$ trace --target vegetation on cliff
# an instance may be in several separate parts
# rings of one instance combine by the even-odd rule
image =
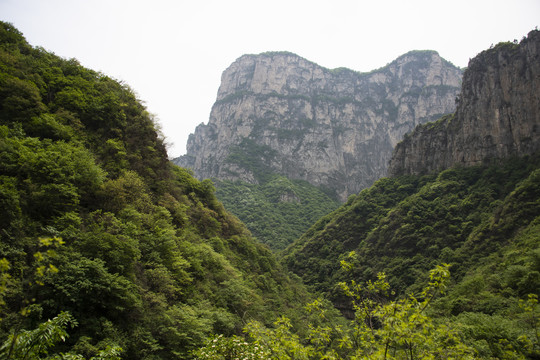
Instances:
[[[316,186],[331,190],[341,201],[371,184],[386,173],[387,164],[396,142],[416,125],[430,121],[455,110],[455,98],[459,91],[462,71],[450,64],[433,51],[414,51],[404,55],[382,68],[367,74],[343,69],[330,70],[290,53],[265,53],[257,55],[244,55],[231,64],[223,73],[222,80],[208,123],[199,125],[188,141],[187,154],[174,160],[179,165],[192,168],[198,179],[211,178],[246,181],[246,175],[257,178],[257,174],[252,174],[253,167],[263,165],[274,174],[307,181]],[[259,158],[253,154],[263,149],[267,152]],[[242,159],[246,155],[252,157],[247,165]]]
[[[456,99],[457,108],[452,116],[429,126],[420,125],[403,141],[397,144],[388,168],[388,174],[392,176],[410,174],[417,174],[444,169],[453,166],[470,166],[515,156],[531,155],[540,151],[540,108],[536,94],[540,93],[540,83],[537,79],[540,72],[540,31],[532,30],[519,42],[501,43],[479,54],[469,62],[468,68],[464,73],[461,93]]]
[[[329,292],[340,277],[339,266],[333,259],[339,259],[355,249],[358,257],[356,275],[369,278],[381,270],[388,274],[392,284],[401,291],[414,286],[420,274],[428,270],[438,262],[450,262],[455,276],[461,276],[482,257],[511,243],[520,229],[534,223],[536,217],[540,216],[537,183],[537,174],[540,167],[540,158],[536,156],[508,160],[503,166],[498,165],[448,169],[440,173],[420,176],[406,176],[382,179],[356,196],[351,196],[346,204],[320,220],[296,242],[285,251],[284,261],[290,269],[302,275],[306,282],[320,290]],[[520,206],[515,206],[517,195],[525,202]]]
[[[518,141],[516,147],[524,145],[527,151],[518,155],[493,157],[471,142],[471,156],[483,159],[477,166],[440,166],[406,175],[380,179],[371,187],[351,196],[343,206],[321,219],[282,253],[284,264],[304,280],[312,290],[331,300],[351,322],[341,327],[311,325],[307,338],[302,338],[289,331],[287,318],[280,318],[272,330],[249,324],[246,331],[263,358],[319,359],[324,358],[378,358],[382,359],[453,358],[536,359],[540,357],[540,308],[537,301],[540,291],[540,157],[532,136]],[[444,131],[479,132],[489,135],[492,125],[473,129],[465,128],[452,113],[435,122],[417,127],[431,140],[414,150],[421,153],[437,150],[443,159],[449,149],[437,148],[436,136]],[[530,103],[518,101],[503,104],[507,115],[520,113],[523,117],[512,117],[512,130],[536,128],[538,103],[529,97]],[[534,86],[527,75],[536,64],[521,62],[515,74],[502,65],[505,78],[515,87],[526,88]],[[219,338],[215,341],[223,350],[238,349],[235,345]],[[220,356],[206,347],[199,351],[207,359],[216,359]],[[490,54],[490,59],[506,59],[506,54]],[[428,288],[424,284],[425,274],[432,268]],[[486,70],[476,58],[473,62],[480,72]],[[469,73],[478,81],[486,74]],[[508,45],[494,47],[498,51],[508,51]],[[490,67],[489,75],[495,78],[499,75]],[[504,92],[500,85],[494,84],[495,92]],[[499,104],[490,96],[490,104],[496,108]],[[484,118],[489,125],[498,117]],[[404,155],[404,164],[412,161]],[[501,124],[507,118],[501,115]]]
[[[351,196],[346,204],[320,220],[307,232],[284,252],[284,263],[314,289],[327,295],[344,314],[351,314],[351,304],[335,284],[345,281],[375,281],[377,273],[384,272],[392,288],[399,294],[418,292],[423,284],[423,274],[438,264],[449,263],[452,275],[447,294],[434,304],[434,316],[442,322],[451,323],[465,331],[467,343],[475,348],[482,357],[512,358],[503,354],[508,344],[519,349],[519,339],[526,334],[518,304],[540,294],[540,155],[528,157],[509,159],[503,164],[448,169],[437,174],[383,178],[356,196]],[[336,258],[351,263],[350,271],[342,271]],[[532,356],[538,356],[538,342]]]
[[[321,215],[336,207],[336,198],[343,204],[348,195],[356,193],[386,174],[387,164],[395,143],[417,124],[433,120],[455,109],[455,98],[459,90],[461,70],[450,64],[433,51],[414,51],[401,56],[386,66],[370,73],[361,73],[344,69],[329,70],[291,53],[268,53],[241,56],[223,72],[221,84],[207,124],[200,124],[187,142],[187,154],[172,161],[191,169],[199,179],[212,178],[218,189],[217,197],[242,220],[259,240],[278,250],[289,244],[313,223]],[[291,222],[297,230],[291,231],[290,225],[278,219],[283,211],[284,203],[264,197],[266,185],[275,178],[287,178],[292,184],[301,184],[295,180],[304,180],[312,185],[312,195],[294,204],[287,204],[287,217],[292,215]],[[253,206],[246,207],[244,196],[248,187],[257,199]],[[310,201],[324,192],[329,198],[322,201]],[[227,189],[219,189],[226,184]]]

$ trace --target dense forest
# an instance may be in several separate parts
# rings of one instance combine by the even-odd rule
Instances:
[[[84,68],[75,59],[63,59],[43,49],[30,46],[16,28],[6,23],[0,23],[0,256],[2,263],[0,324],[1,358],[26,358],[21,351],[27,351],[37,358],[46,354],[46,347],[28,340],[52,318],[68,336],[55,352],[78,354],[87,358],[99,356],[102,351],[121,348],[121,359],[185,359],[213,333],[228,335],[240,334],[247,319],[255,319],[269,325],[279,315],[301,316],[301,308],[308,295],[298,280],[291,280],[268,249],[254,240],[247,229],[217,201],[211,181],[198,181],[186,170],[171,164],[153,118],[128,86],[97,72]]]
[[[344,206],[320,220],[296,242],[285,250],[284,261],[290,269],[301,275],[306,284],[329,297],[346,316],[353,317],[358,308],[349,301],[350,296],[339,284],[351,282],[376,282],[379,274],[384,273],[389,287],[397,294],[419,294],[426,284],[426,272],[443,264],[448,264],[450,274],[443,293],[430,304],[430,314],[437,321],[460,331],[463,342],[474,349],[473,355],[483,358],[540,358],[539,326],[540,314],[536,301],[540,293],[540,157],[534,156],[506,160],[502,163],[464,168],[453,168],[434,174],[380,179],[370,188],[350,198]],[[523,309],[526,302],[531,304],[528,314]]]
[[[463,90],[455,113],[443,117],[436,122],[420,125],[398,147],[407,142],[410,146],[398,156],[401,171],[394,172],[395,176],[378,180],[373,186],[349,198],[345,205],[321,219],[297,241],[284,251],[284,263],[314,290],[326,295],[347,317],[358,316],[358,307],[350,302],[351,291],[343,291],[343,283],[377,282],[383,272],[389,287],[399,296],[425,293],[425,273],[444,265],[450,273],[443,294],[429,306],[432,317],[441,323],[460,330],[463,342],[474,349],[474,354],[483,358],[536,358],[540,357],[538,297],[540,293],[540,155],[538,151],[538,122],[540,118],[538,97],[533,95],[540,89],[538,64],[540,32],[533,30],[521,42],[503,43],[482,52],[470,62],[463,78]]]
[[[333,213],[321,219],[296,242],[285,251],[285,261],[291,269],[302,275],[306,283],[328,293],[340,279],[339,266],[334,260],[345,257],[351,251],[356,251],[355,274],[365,279],[383,270],[389,275],[392,285],[402,291],[417,289],[422,274],[440,262],[453,263],[452,271],[456,277],[461,277],[487,256],[508,246],[522,228],[533,227],[539,214],[539,182],[540,157],[529,157],[508,159],[501,164],[452,168],[439,173],[420,176],[405,176],[381,179],[370,188],[350,197],[347,203]],[[540,282],[532,282],[519,293],[533,292],[540,289]],[[534,278],[536,269],[531,268],[527,273]],[[533,241],[530,246],[537,246]]]
[[[257,184],[250,184],[242,181],[214,180],[217,189],[216,194],[217,198],[247,226],[257,240],[265,244],[275,251],[280,251],[297,239],[316,221],[338,207],[339,202],[317,187],[302,180],[292,180],[284,176],[273,174],[268,179]]]
[[[12,25],[0,22],[0,359],[472,359],[540,359],[540,310],[537,303],[540,287],[540,156],[534,155],[473,167],[453,168],[437,173],[381,179],[317,222],[277,258],[264,244],[258,243],[244,225],[218,202],[211,180],[197,181],[190,172],[171,163],[154,119],[127,85],[81,66],[76,60],[61,58],[43,49],[32,47]],[[303,184],[275,178],[263,190],[269,195],[291,189],[283,204],[294,206],[296,197],[303,196]],[[300,216],[298,209],[289,209],[291,216]]]

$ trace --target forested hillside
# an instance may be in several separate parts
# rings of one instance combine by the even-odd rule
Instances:
[[[281,314],[295,315],[308,297],[299,282],[291,280],[267,248],[255,242],[244,225],[226,211],[216,199],[211,181],[198,181],[186,170],[171,164],[153,118],[128,86],[97,72],[84,68],[74,59],[63,59],[43,49],[30,46],[16,28],[6,23],[0,23],[0,256],[1,262],[0,305],[0,358],[44,358],[61,352],[99,358],[152,359],[185,359],[213,333],[240,334],[246,321],[255,319],[268,324]]]
[[[481,166],[449,169],[437,174],[418,176],[405,176],[381,179],[373,186],[350,198],[344,206],[320,220],[296,242],[285,251],[285,262],[292,270],[301,275],[307,284],[327,293],[332,293],[336,284],[344,278],[338,259],[346,259],[351,251],[355,251],[353,274],[359,279],[368,280],[382,270],[387,274],[393,288],[402,293],[408,290],[417,290],[423,281],[422,275],[439,263],[451,263],[454,280],[459,280],[486,257],[513,244],[523,232],[527,233],[536,227],[540,211],[540,157],[511,158],[502,165]],[[531,268],[523,269],[524,273],[530,273],[532,283],[519,282],[523,287],[518,293],[538,292],[540,288],[540,277],[536,281],[537,264],[530,262]],[[539,238],[537,234],[531,239],[530,257],[537,250]],[[518,282],[510,285],[516,287]]]
[[[363,314],[362,307],[353,307],[350,298],[339,284],[353,281],[358,284],[376,282],[380,273],[384,273],[391,289],[400,298],[409,294],[419,294],[426,283],[426,273],[440,264],[449,264],[451,276],[443,291],[432,305],[430,313],[438,322],[460,330],[462,341],[472,347],[480,358],[537,359],[540,354],[540,344],[538,340],[539,310],[535,300],[540,294],[540,156],[508,159],[504,164],[449,169],[437,174],[383,178],[356,196],[352,196],[345,205],[319,221],[285,252],[284,262],[312,288],[325,294],[347,316]],[[523,305],[531,300],[530,314],[524,314]],[[368,286],[362,293],[364,300],[369,291]],[[532,345],[523,340],[535,339]]]
[[[285,251],[281,262],[268,249],[256,241],[244,225],[218,202],[212,182],[195,180],[190,171],[171,164],[153,118],[127,85],[29,44],[14,26],[0,21],[0,358],[4,359],[292,359],[540,359],[540,154],[535,152],[486,160],[475,166],[458,166],[428,173],[383,178],[319,220]],[[309,192],[304,183],[273,176],[255,191],[244,185],[243,193],[256,197],[258,191],[283,206],[281,217],[301,216],[297,208],[286,206],[308,197],[307,210],[325,194]],[[502,105],[508,114],[537,112],[538,104],[512,112],[513,102],[490,103],[495,112]],[[439,131],[441,123],[459,127],[454,114],[419,129]],[[521,44],[497,46],[486,55],[509,59],[497,51],[514,50]],[[525,66],[518,81],[538,81]],[[312,298],[300,280],[320,295]],[[515,82],[494,82],[495,90],[503,86]],[[477,62],[474,71],[488,69]],[[539,49],[531,40],[528,49]]]
[[[475,90],[463,93],[456,113],[419,127],[398,146],[401,175],[379,180],[371,187],[348,199],[346,204],[320,220],[298,240],[284,251],[284,263],[313,289],[327,295],[343,313],[352,318],[368,313],[377,321],[400,321],[387,318],[387,310],[372,313],[364,311],[371,298],[365,294],[375,291],[382,272],[398,298],[412,294],[425,294],[425,273],[444,264],[449,264],[450,281],[432,304],[431,315],[439,322],[459,331],[463,342],[474,349],[474,354],[482,358],[535,359],[540,357],[539,325],[540,319],[537,299],[540,294],[540,155],[537,151],[539,98],[526,91],[526,101],[518,96],[510,95],[514,89],[536,89],[540,85],[538,67],[540,32],[533,31],[519,43],[504,43],[484,52],[470,62],[475,64],[464,73],[463,88]],[[351,291],[343,291],[343,283],[353,282],[357,284],[368,282],[357,302],[350,302]],[[465,141],[469,150],[463,159],[474,159],[474,166],[469,162],[443,162],[461,151],[459,143]],[[433,165],[426,170],[418,159],[422,156],[430,157]],[[453,136],[460,141],[451,142]]]
[[[251,359],[368,359],[476,359],[538,359],[540,355],[540,309],[537,302],[540,291],[540,156],[536,154],[479,166],[450,168],[439,173],[384,178],[355,196],[351,196],[345,205],[320,220],[296,242],[284,251],[284,263],[324,298],[329,299],[351,322],[342,326],[324,326],[312,321],[308,337],[299,337],[288,328],[293,323],[281,318],[270,330],[253,323],[246,328],[250,338],[262,345]],[[215,360],[232,349],[243,355],[253,352],[254,348],[218,338],[215,343],[200,350],[201,358]],[[308,307],[324,320],[330,315],[319,309],[317,300]]]
[[[250,230],[257,240],[269,246],[274,251],[282,250],[303,234],[310,226],[323,216],[336,209],[341,204],[320,189],[302,180],[292,180],[280,175],[270,175],[270,179],[263,184],[251,184],[244,182],[227,180],[223,181],[216,180],[216,195],[223,204],[237,215]]]
[[[291,322],[281,317],[272,329],[249,323],[245,331],[258,347],[241,346],[232,339],[217,338],[197,353],[204,359],[219,359],[231,351],[251,359],[540,359],[540,309],[537,302],[540,291],[540,155],[537,151],[538,113],[539,103],[536,91],[522,91],[538,87],[539,32],[533,31],[519,43],[500,44],[474,58],[463,79],[463,89],[474,89],[461,94],[456,113],[445,116],[438,121],[420,126],[399,145],[400,176],[380,179],[372,186],[349,198],[343,206],[321,219],[283,252],[283,263],[323,298],[329,299],[351,321],[341,326],[312,323],[307,337],[300,337],[290,330]],[[436,162],[460,153],[463,141],[470,150],[462,157],[475,162]],[[318,299],[308,306],[323,319],[329,318]],[[433,166],[422,169],[421,156],[433,157]],[[515,88],[526,97],[526,101],[512,93]],[[457,134],[455,143],[445,142]]]
[[[455,110],[455,99],[459,92],[462,71],[442,58],[434,51],[410,51],[385,66],[365,74],[344,68],[330,70],[290,52],[272,52],[241,56],[223,72],[219,89],[207,124],[200,124],[189,138],[185,155],[172,160],[177,164],[192,169],[198,179],[212,178],[216,185],[218,197],[232,213],[239,217],[259,240],[278,252],[291,243],[310,227],[316,220],[346,201],[347,197],[370,185],[385,174],[392,151],[397,142],[417,125],[434,120]]]

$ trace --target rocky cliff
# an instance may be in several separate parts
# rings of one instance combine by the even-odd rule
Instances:
[[[503,43],[481,53],[471,60],[463,78],[462,90],[456,112],[433,123],[418,126],[412,135],[405,138],[396,148],[390,164],[388,174],[392,176],[403,174],[419,174],[443,169],[456,165],[470,166],[497,159],[531,154],[540,150],[540,31],[531,31],[520,43]]]
[[[383,68],[367,73],[360,73],[344,68],[329,70],[291,53],[268,53],[242,56],[224,71],[216,101],[212,109],[208,124],[200,124],[189,138],[186,155],[174,160],[178,165],[193,169],[198,178],[212,178],[260,183],[265,181],[268,173],[278,173],[293,179],[301,179],[331,191],[342,200],[368,186],[385,174],[392,150],[405,133],[412,131],[416,125],[430,121],[455,110],[455,100],[461,84],[461,70],[446,61],[433,51],[413,51],[402,56]]]

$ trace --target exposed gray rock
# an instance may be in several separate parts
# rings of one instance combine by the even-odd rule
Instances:
[[[437,122],[419,126],[411,136],[407,136],[396,148],[391,161],[388,174],[392,176],[404,174],[418,174],[445,169],[455,165],[471,166],[512,156],[521,156],[535,153],[540,150],[540,31],[534,30],[519,45],[514,43],[502,43],[491,49],[484,51],[470,61],[469,66],[463,77],[462,93],[455,114],[446,117]]]
[[[405,133],[412,131],[416,125],[436,119],[455,110],[455,100],[461,85],[461,70],[446,61],[433,51],[413,51],[402,56],[383,68],[367,73],[360,73],[345,69],[329,70],[291,53],[270,53],[242,56],[224,71],[216,102],[213,106],[208,124],[200,124],[189,138],[186,155],[174,160],[179,165],[193,169],[197,178],[237,179],[253,183],[265,181],[265,173],[278,173],[293,179],[300,179],[331,190],[342,200],[368,186],[385,174],[392,150]]]

